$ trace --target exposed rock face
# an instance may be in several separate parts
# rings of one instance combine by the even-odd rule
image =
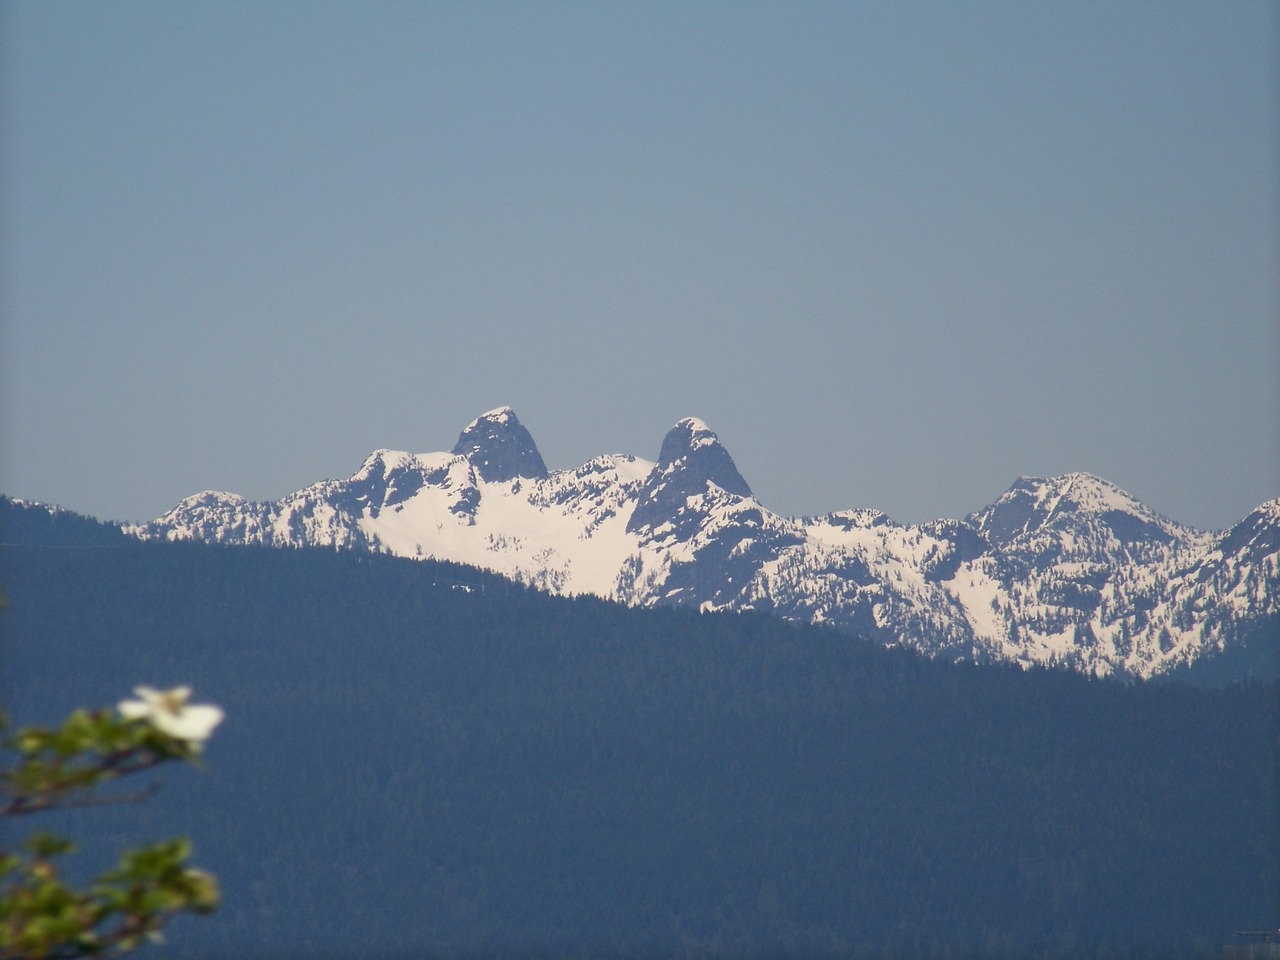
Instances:
[[[665,436],[658,461],[644,484],[628,527],[633,532],[648,528],[653,529],[670,520],[687,507],[690,497],[699,497],[718,490],[736,497],[752,497],[751,489],[742,477],[728,452],[705,423],[695,418],[686,418],[679,421]]]
[[[486,482],[504,482],[520,477],[531,479],[545,479],[548,475],[548,471],[530,433],[520,422],[511,408],[505,406],[484,414],[464,428],[451,453],[466,457]]]

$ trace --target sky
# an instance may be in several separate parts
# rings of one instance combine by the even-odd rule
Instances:
[[[870,506],[903,523],[967,515],[996,499],[1016,478],[1087,470],[1118,484],[1161,514],[1202,528],[1225,529],[1280,490],[1280,7],[1275,2],[1024,2],[348,3],[5,0],[0,18],[0,492],[114,520],[146,520],[206,488],[273,500],[321,479],[350,477],[371,450],[447,451],[470,419],[511,404],[553,470],[619,451],[653,459],[674,421],[696,415],[716,431],[764,506],[793,517]]]

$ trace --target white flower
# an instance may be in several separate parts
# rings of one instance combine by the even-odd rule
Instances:
[[[191,689],[184,685],[165,691],[159,691],[147,686],[137,686],[134,691],[140,700],[123,700],[118,707],[120,714],[127,719],[145,719],[161,732],[174,738],[197,744],[208,739],[214,729],[223,719],[223,709],[214,705],[188,705]]]

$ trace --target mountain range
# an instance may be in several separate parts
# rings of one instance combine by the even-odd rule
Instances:
[[[377,449],[348,480],[324,480],[273,502],[255,502],[232,493],[208,491],[188,497],[153,522],[123,527],[138,538],[294,547],[325,546],[466,563],[556,594],[596,596],[634,606],[686,605],[705,611],[756,611],[844,630],[947,659],[1066,666],[1091,674],[1151,678],[1187,670],[1234,675],[1273,674],[1280,618],[1280,498],[1261,505],[1227,532],[1206,532],[1163,518],[1109,481],[1081,472],[1050,478],[1021,477],[992,504],[964,518],[901,525],[875,509],[854,509],[801,519],[777,515],[759,503],[716,434],[697,418],[680,419],[665,436],[656,462],[625,454],[599,456],[575,469],[550,470],[512,408],[501,406],[469,423],[450,452],[418,454]]]

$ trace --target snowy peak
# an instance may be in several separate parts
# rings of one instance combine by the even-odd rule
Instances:
[[[683,418],[666,433],[657,463],[623,455],[595,458],[577,469],[548,471],[532,439],[508,406],[481,415],[463,430],[452,452],[417,453],[377,449],[349,479],[323,480],[274,502],[257,502],[212,490],[189,497],[156,521],[127,531],[147,539],[371,550],[409,557],[432,557],[480,566],[534,587],[568,595],[590,594],[635,605],[687,605],[700,610],[752,610],[843,629],[938,656],[1069,666],[1090,673],[1147,677],[1180,669],[1203,657],[1228,665],[1271,662],[1280,610],[1280,499],[1263,504],[1226,533],[1205,533],[1160,517],[1117,486],[1088,473],[1020,478],[991,505],[967,518],[901,526],[874,509],[847,510],[816,518],[781,518],[758,503],[723,444],[701,419]]]
[[[1230,530],[1222,545],[1222,550],[1225,555],[1242,554],[1257,559],[1280,552],[1280,499],[1274,499],[1259,506]]]
[[[646,527],[657,528],[685,509],[690,498],[706,494],[716,489],[737,498],[751,498],[752,492],[718,437],[700,420],[690,417],[678,421],[664,437],[658,461],[644,483],[628,528],[631,532]]]
[[[488,412],[470,423],[462,432],[452,450],[452,454],[466,457],[482,479],[488,482],[505,482],[515,478],[544,479],[548,476],[548,470],[529,432],[520,422],[510,407],[504,406]]]
[[[702,421],[696,418],[684,418],[676,423],[664,438],[657,466],[658,471],[678,469],[692,481],[703,484],[710,482],[729,493],[744,497],[753,496],[750,488],[737,469],[731,457],[718,438]]]
[[[1186,538],[1190,531],[1159,516],[1116,485],[1088,473],[1075,472],[1052,478],[1021,477],[993,504],[971,516],[970,520],[990,543],[1002,545],[1048,530],[1072,530],[1087,526],[1102,529],[1121,544],[1166,543]]]
[[[141,529],[152,530],[162,539],[177,540],[193,539],[211,542],[246,543],[271,543],[269,527],[270,505],[252,502],[238,494],[219,491],[207,490],[183,499],[164,515]]]

